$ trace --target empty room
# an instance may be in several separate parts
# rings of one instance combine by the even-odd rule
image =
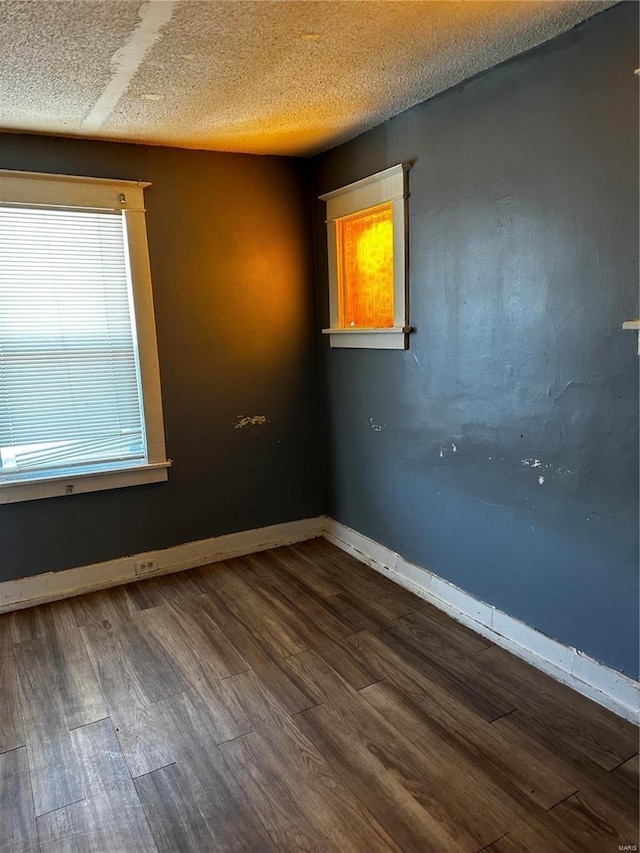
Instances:
[[[639,685],[639,37],[640,3],[624,0],[0,0],[0,853],[311,853],[603,853],[638,850]]]

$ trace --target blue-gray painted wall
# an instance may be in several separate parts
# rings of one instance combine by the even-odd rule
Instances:
[[[403,114],[314,160],[314,196],[406,160],[414,163],[409,177],[410,316],[414,328],[408,351],[331,350],[322,340],[325,411],[325,457],[329,478],[328,514],[508,613],[630,675],[638,674],[638,365],[636,333],[621,330],[622,321],[638,317],[638,77],[638,4],[625,2],[551,42]],[[316,202],[315,237],[320,321],[328,326],[324,208]]]

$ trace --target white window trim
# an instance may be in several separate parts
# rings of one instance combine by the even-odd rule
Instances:
[[[28,172],[0,170],[0,204],[8,204],[76,209],[125,210],[140,368],[147,449],[147,462],[139,465],[132,464],[99,471],[80,471],[67,474],[53,471],[49,474],[0,483],[0,504],[8,503],[165,481],[171,464],[166,455],[159,366],[144,206],[144,190],[150,183],[138,181],[118,180]]]
[[[331,348],[407,349],[410,329],[408,324],[407,309],[406,222],[407,174],[411,164],[402,163],[346,186],[322,195],[318,197],[327,203],[327,228],[329,275],[330,327],[321,331],[329,337]],[[341,218],[387,202],[392,202],[393,213],[394,293],[394,326],[389,328],[342,328],[339,324],[339,293],[336,221]]]

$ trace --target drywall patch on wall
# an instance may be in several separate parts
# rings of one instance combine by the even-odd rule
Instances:
[[[266,415],[258,415],[248,416],[238,415],[236,422],[234,424],[234,429],[241,429],[252,426],[263,426],[270,422]]]

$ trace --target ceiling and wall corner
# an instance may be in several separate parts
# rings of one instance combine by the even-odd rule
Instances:
[[[615,0],[532,0],[525,2],[475,0],[407,2],[336,2],[189,0],[110,0],[106,2],[31,0],[6,0],[0,3],[0,129],[136,142],[187,148],[301,156],[313,155],[354,137],[402,111],[551,38],[615,4]]]

